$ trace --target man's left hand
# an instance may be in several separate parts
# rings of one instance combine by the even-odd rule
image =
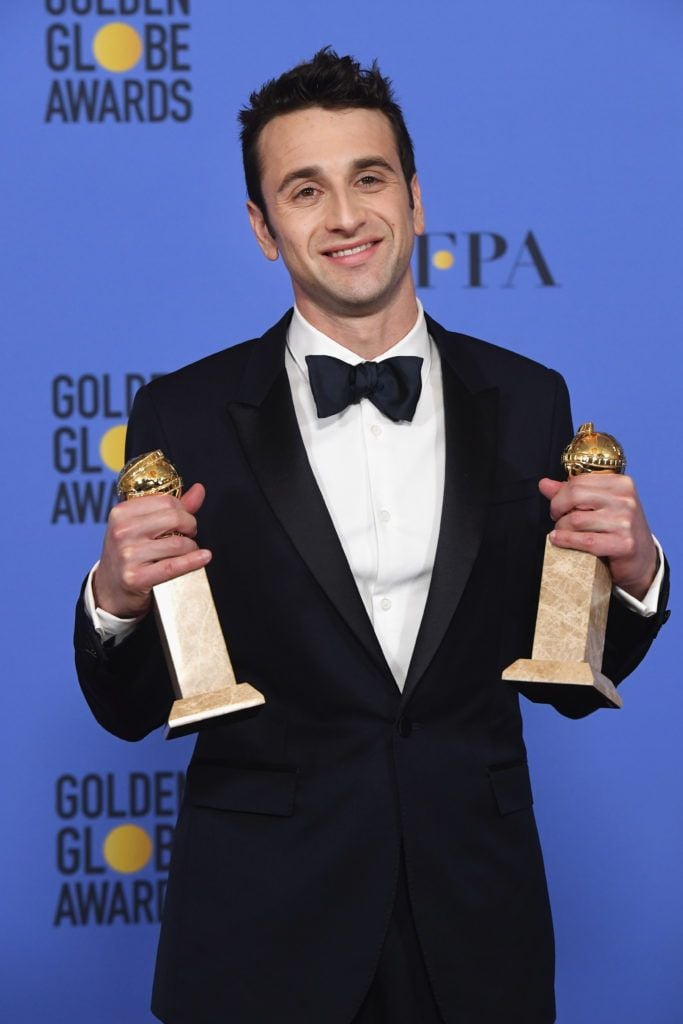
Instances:
[[[614,584],[639,600],[643,599],[654,579],[657,568],[657,551],[632,479],[628,476],[611,473],[585,473],[570,478],[564,482],[544,478],[539,481],[539,490],[550,502],[550,515],[556,526],[549,536],[557,547],[586,551],[605,559]]]

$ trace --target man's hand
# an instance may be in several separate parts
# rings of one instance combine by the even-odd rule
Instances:
[[[556,525],[549,537],[556,546],[589,552],[606,560],[614,584],[640,601],[645,596],[655,576],[657,568],[657,551],[632,479],[624,475],[609,473],[587,473],[575,476],[563,483],[544,477],[539,483],[540,492],[550,500],[550,515]]]
[[[93,579],[95,602],[99,608],[121,618],[137,618],[145,615],[150,610],[152,586],[182,575],[208,564],[212,552],[198,547],[194,539],[197,529],[195,514],[204,502],[205,490],[201,484],[195,484],[179,499],[169,495],[149,496],[132,499],[116,506],[110,513],[100,562]]]

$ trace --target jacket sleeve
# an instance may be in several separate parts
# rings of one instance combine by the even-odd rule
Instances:
[[[173,699],[173,692],[153,616],[149,614],[128,637],[116,646],[102,642],[85,610],[82,590],[76,608],[74,637],[75,659],[79,682],[87,702],[98,722],[109,731],[126,740],[139,740],[166,721]],[[163,431],[145,386],[137,394],[132,410],[126,438],[126,459],[160,447],[172,459]]]

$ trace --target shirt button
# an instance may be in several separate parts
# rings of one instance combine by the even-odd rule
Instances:
[[[379,518],[382,522],[386,523],[390,521],[391,515],[389,511],[385,509],[379,510]]]
[[[380,606],[382,610],[387,611],[391,609],[392,603],[390,599],[385,597],[380,601]]]
[[[382,432],[382,427],[374,423],[370,428],[371,433],[375,437],[381,436]]]

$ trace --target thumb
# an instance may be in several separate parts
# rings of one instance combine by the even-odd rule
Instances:
[[[196,483],[191,486],[188,491],[181,496],[180,501],[186,511],[193,515],[200,509],[204,501],[206,493],[204,486],[200,483]]]
[[[539,489],[543,496],[549,500],[551,500],[560,490],[564,486],[563,482],[547,478],[542,478],[538,484]]]

